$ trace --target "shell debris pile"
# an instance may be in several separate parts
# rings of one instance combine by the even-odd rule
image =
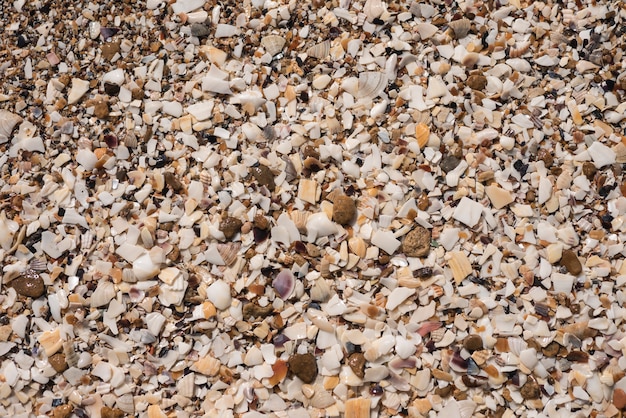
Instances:
[[[23,417],[372,417],[619,417],[626,411],[626,248],[626,136],[625,9],[621,1],[385,1],[379,0],[246,1],[162,0],[101,2],[95,1],[16,0],[3,2],[0,34],[0,416]]]

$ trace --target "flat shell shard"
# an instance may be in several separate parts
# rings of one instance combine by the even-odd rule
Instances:
[[[483,209],[483,205],[466,197],[463,197],[455,209],[453,216],[456,220],[470,227],[475,226],[479,222]]]
[[[357,98],[364,98],[373,99],[379,96],[383,92],[387,85],[388,79],[385,73],[369,71],[371,72],[364,72],[359,74],[358,85]]]
[[[485,191],[492,204],[495,209],[500,209],[506,206],[514,201],[514,198],[511,192],[505,190],[497,186],[486,186]]]
[[[8,141],[16,125],[22,121],[22,118],[18,115],[8,111],[4,110],[0,110],[0,144]]]
[[[46,354],[46,356],[50,357],[61,349],[63,345],[63,341],[61,338],[60,328],[57,328],[51,331],[46,331],[41,334],[38,339],[39,343],[44,350]]]
[[[210,356],[205,356],[197,361],[191,366],[191,370],[202,374],[206,376],[215,376],[219,371],[221,364],[219,360]]]
[[[615,151],[607,146],[599,142],[594,142],[587,150],[597,169],[609,165],[615,163],[616,157]]]
[[[319,198],[321,192],[318,184],[315,180],[301,179],[299,184],[298,193],[298,198],[308,203],[315,204]]]
[[[293,274],[290,270],[282,269],[277,275],[273,281],[272,285],[280,297],[281,299],[285,300],[289,298],[293,292],[295,287],[295,278]]]
[[[331,45],[330,40],[326,40],[326,41],[316,44],[306,50],[307,56],[319,59],[324,59],[329,56]]]
[[[72,78],[72,85],[68,94],[67,104],[71,105],[77,103],[82,97],[89,89],[89,81],[76,78]]]
[[[345,404],[345,418],[370,418],[370,412],[371,400],[364,398],[348,399]]]
[[[457,285],[461,283],[466,277],[472,273],[472,266],[464,252],[461,251],[451,252],[451,257],[448,264],[452,271],[453,276]]]
[[[274,56],[282,51],[286,41],[284,37],[276,35],[269,35],[261,38],[261,43],[265,49],[270,55]]]

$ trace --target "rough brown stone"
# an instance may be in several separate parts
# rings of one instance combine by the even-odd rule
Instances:
[[[342,225],[346,225],[351,223],[356,217],[357,211],[356,205],[353,199],[347,196],[339,196],[334,200],[333,207],[333,220],[338,223]]]
[[[539,386],[534,380],[530,379],[521,387],[520,392],[523,398],[526,400],[538,399],[541,394]]]
[[[487,83],[487,80],[485,76],[481,75],[472,75],[470,76],[469,76],[466,83],[471,89],[476,90],[482,90],[486,87]]]
[[[274,178],[276,177],[268,167],[263,165],[259,165],[251,168],[251,172],[254,177],[260,185],[263,185],[267,187],[272,191],[276,188]]]
[[[466,349],[471,352],[483,349],[483,343],[482,338],[480,335],[472,334],[465,338],[463,345],[465,349]]]
[[[422,257],[427,256],[430,250],[431,234],[430,230],[418,225],[406,235],[402,243],[402,250],[406,256],[413,257]]]
[[[94,108],[94,114],[97,118],[101,119],[105,119],[108,117],[109,113],[109,106],[107,102],[103,100],[100,100],[95,103]]]
[[[44,282],[40,275],[33,271],[29,272],[26,272],[12,281],[11,280],[11,285],[15,290],[19,294],[27,297],[38,298],[45,293],[45,287]]]
[[[73,408],[71,405],[61,405],[53,409],[53,418],[67,418],[72,414]]]
[[[314,382],[315,378],[317,377],[318,371],[316,360],[314,355],[309,353],[304,354],[295,354],[290,357],[288,361],[289,367],[289,371],[294,374],[304,382],[306,383],[310,383]]]
[[[364,378],[364,373],[365,365],[366,361],[364,355],[361,353],[352,353],[348,358],[348,365],[356,375],[360,378]]]
[[[112,42],[107,42],[101,47],[102,55],[102,56],[105,60],[110,61],[115,55],[115,54],[119,52],[121,43],[119,40]]]
[[[237,233],[239,233],[243,225],[242,220],[232,217],[227,217],[220,222],[219,229],[223,232],[226,239],[229,240],[233,238]]]
[[[125,415],[123,411],[121,409],[117,408],[112,408],[105,406],[101,408],[101,418],[123,418]]]
[[[61,373],[66,370],[68,366],[66,362],[65,355],[61,353],[56,353],[48,358],[49,363],[57,373]]]
[[[582,265],[575,252],[568,250],[564,250],[561,257],[560,264],[565,267],[570,274],[577,276],[582,272]]]

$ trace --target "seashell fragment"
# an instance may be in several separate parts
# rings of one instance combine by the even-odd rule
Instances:
[[[71,105],[77,103],[82,97],[89,89],[89,81],[76,78],[72,78],[72,85],[68,94],[67,104]]]
[[[351,251],[356,255],[361,258],[365,257],[366,253],[367,250],[365,241],[362,238],[354,236],[356,237],[351,237],[348,241],[348,246]]]
[[[363,72],[359,74],[358,85],[357,98],[362,98],[373,99],[379,96],[383,92],[387,85],[388,79],[385,73],[369,71],[370,72]]]
[[[261,43],[267,52],[274,56],[281,52],[286,42],[285,38],[281,36],[275,35],[269,35],[261,38]]]
[[[50,357],[61,349],[63,345],[63,341],[61,338],[60,328],[55,328],[54,330],[46,331],[41,334],[38,339],[39,343],[44,350],[46,354],[46,356]]]
[[[471,22],[467,18],[463,18],[458,20],[453,21],[448,24],[449,28],[453,31],[455,39],[461,39],[467,36],[471,28]]]
[[[448,264],[452,271],[453,276],[457,285],[461,283],[466,277],[472,273],[472,266],[464,252],[460,251],[451,252],[451,257]]]
[[[232,300],[230,290],[230,285],[222,280],[217,280],[209,286],[206,291],[208,300],[213,303],[216,308],[220,310],[224,310],[229,308]]]
[[[369,418],[370,414],[370,410],[371,400],[364,398],[356,398],[347,400],[345,404],[345,418]]]
[[[312,46],[312,47],[308,48],[306,52],[309,57],[320,59],[324,59],[329,56],[331,44],[329,40],[327,40],[322,42]]]
[[[415,135],[420,149],[424,148],[428,142],[430,134],[430,129],[424,122],[417,124],[415,130]]]
[[[281,298],[281,299],[285,300],[289,298],[293,292],[295,287],[295,278],[293,274],[290,270],[282,269],[277,275],[273,281],[272,285],[275,290]]]
[[[382,0],[367,0],[363,8],[363,12],[366,14],[368,21],[372,21],[378,18],[382,15],[385,10],[385,6]]]
[[[8,111],[4,110],[0,110],[0,144],[8,141],[10,136],[16,125],[22,121],[22,118],[18,115]]]

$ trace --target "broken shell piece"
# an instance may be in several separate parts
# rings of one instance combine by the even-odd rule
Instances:
[[[310,57],[320,59],[324,59],[328,56],[330,52],[331,43],[327,40],[317,44],[307,49],[306,53]]]
[[[459,284],[469,275],[472,273],[472,266],[464,252],[460,251],[451,252],[451,257],[448,264],[452,271],[452,273],[456,283]]]
[[[365,241],[360,237],[351,237],[348,241],[348,246],[351,251],[356,255],[361,258],[365,257],[367,249],[367,247]]]
[[[262,38],[261,43],[265,49],[269,53],[273,56],[281,52],[286,42],[285,38],[281,36],[275,35],[269,35]]]
[[[215,376],[219,371],[221,364],[219,360],[210,356],[205,356],[197,361],[192,365],[190,369],[206,376]]]
[[[315,204],[319,198],[321,193],[318,183],[315,180],[301,179],[299,184],[298,193],[298,198],[308,203]]]
[[[22,121],[22,118],[18,115],[8,111],[4,110],[0,110],[0,144],[8,141],[12,132],[17,124]]]
[[[371,400],[364,398],[348,399],[345,404],[345,418],[370,418],[370,410]]]
[[[495,186],[486,186],[485,191],[495,209],[500,209],[506,206],[514,201],[514,198],[511,193],[499,187]]]
[[[285,300],[289,298],[293,292],[295,287],[295,278],[292,272],[287,269],[282,269],[277,275],[273,281],[272,285],[275,290],[281,298],[281,299]]]
[[[82,97],[89,89],[89,81],[76,78],[72,78],[72,85],[69,92],[67,101],[69,105],[77,103]]]
[[[456,20],[449,23],[448,25],[453,32],[456,39],[461,39],[467,36],[470,30],[471,26],[471,22],[465,18],[461,18],[463,19]]]
[[[230,285],[222,280],[218,280],[213,283],[207,288],[207,297],[213,304],[216,308],[220,310],[224,310],[229,308],[232,300],[230,290]]]
[[[38,340],[41,346],[45,350],[46,356],[50,357],[61,349],[63,345],[63,341],[61,338],[60,330],[61,329],[57,328],[51,331],[45,331],[40,335]]]
[[[420,149],[424,148],[428,142],[430,134],[430,128],[424,123],[420,123],[416,125],[415,131],[415,135]]]
[[[371,72],[363,72],[359,74],[357,98],[362,98],[373,99],[380,95],[383,92],[387,85],[388,79],[385,73],[369,71]]]

